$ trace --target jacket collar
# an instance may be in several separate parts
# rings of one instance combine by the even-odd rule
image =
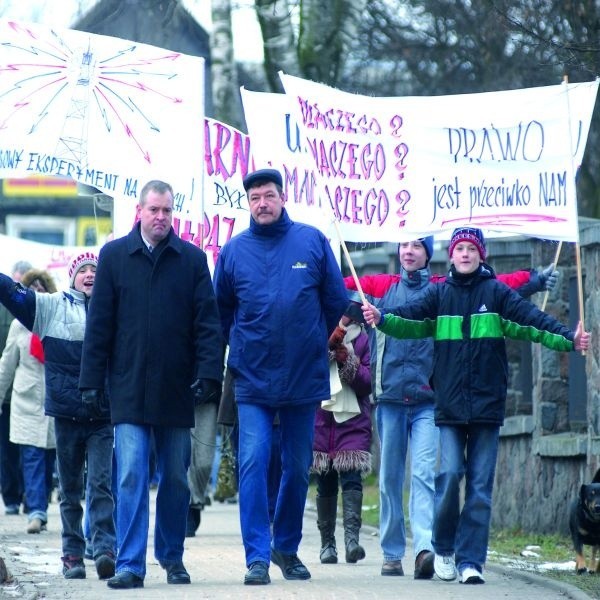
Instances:
[[[486,263],[481,263],[478,268],[472,273],[465,275],[458,273],[452,264],[447,277],[447,281],[452,284],[461,286],[470,285],[481,280],[496,278],[494,270]]]
[[[87,304],[88,298],[85,293],[79,291],[73,288],[69,288],[69,290],[63,292],[64,296],[69,299],[70,303]]]
[[[293,223],[289,217],[287,211],[283,207],[281,216],[276,222],[266,225],[258,224],[251,216],[249,229],[253,234],[265,237],[277,237],[285,234],[289,229]]]
[[[400,273],[402,282],[408,287],[418,288],[422,287],[429,282],[431,275],[429,268],[425,267],[411,272],[406,271],[402,266]]]
[[[143,252],[144,248],[146,248],[141,236],[141,223],[138,221],[127,236],[127,249],[129,254],[133,254],[136,252]],[[183,241],[176,235],[172,227],[171,228],[165,240],[161,241],[157,247],[162,246],[172,248],[176,253],[181,253]]]

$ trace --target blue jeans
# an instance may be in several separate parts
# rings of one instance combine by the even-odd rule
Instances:
[[[401,560],[405,556],[406,544],[406,535],[404,523],[403,496],[407,450],[410,442],[410,471],[411,475],[409,503],[409,513],[415,556],[424,550],[432,550],[432,529],[434,505],[434,480],[439,441],[439,432],[434,422],[434,407],[432,403],[412,405],[405,405],[398,403],[378,403],[376,409],[376,417],[381,446],[379,482],[380,490],[380,543],[385,561]]]
[[[499,440],[499,426],[477,424],[464,426],[440,426],[441,455],[439,472],[435,481],[435,512],[433,534],[433,545],[437,554],[444,555],[454,554],[457,567],[460,573],[467,567],[474,567],[481,572],[486,560],[491,516],[492,494]],[[460,483],[465,474],[465,500],[461,511],[460,507]]]
[[[163,567],[182,561],[190,494],[187,478],[191,457],[191,436],[189,428],[165,427],[120,423],[115,426],[115,451],[117,470],[117,545],[118,549],[116,568],[117,573],[128,571],[144,579],[146,572],[146,556],[149,522],[149,458],[154,434],[158,480],[156,504],[154,556]]]
[[[84,466],[87,457],[88,473],[88,500],[91,537],[95,556],[107,553],[115,554],[115,529],[113,517],[114,504],[111,489],[112,470],[113,430],[111,423],[93,421],[89,422],[79,422],[63,418],[55,418],[55,427],[58,473],[61,499],[60,506],[63,554],[83,558],[85,550],[85,541],[82,529],[83,508],[81,502],[84,490]]]
[[[29,511],[28,516],[28,521],[35,519],[40,519],[44,524],[47,523],[48,491],[46,477],[46,449],[30,445],[19,445],[26,500]]]
[[[302,535],[302,524],[309,480],[309,469],[312,462],[312,450],[315,416],[317,404],[290,406],[276,409],[258,404],[238,403],[239,432],[239,500],[241,531],[245,550],[247,567],[255,561],[270,562],[270,548],[271,540],[269,516],[268,488],[267,484],[273,433],[273,418],[278,410],[280,423],[281,467],[281,479],[273,523],[273,547],[284,554],[297,554]]]
[[[282,466],[281,457],[281,429],[279,425],[274,425],[272,433],[271,450],[267,479],[268,501],[270,522],[274,523],[275,512],[277,504],[277,500],[281,481]]]

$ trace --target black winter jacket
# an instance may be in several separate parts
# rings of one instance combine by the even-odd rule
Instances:
[[[223,345],[219,316],[205,253],[195,246],[177,237],[173,231],[150,254],[141,237],[139,222],[128,235],[108,243],[101,249],[86,329],[79,388],[103,389],[105,374],[108,370],[112,422],[177,427],[194,427],[194,400],[190,386],[197,377],[221,382],[223,373]]]
[[[538,342],[554,350],[565,351],[573,350],[573,332],[497,280],[491,267],[483,263],[476,272],[469,276],[459,276],[452,268],[445,283],[427,287],[421,298],[413,303],[385,310],[383,320],[379,326],[384,333],[401,338],[415,338],[432,336],[434,340],[434,361],[432,381],[435,397],[435,424],[464,424],[477,423],[502,424],[505,412],[508,372],[505,337]]]

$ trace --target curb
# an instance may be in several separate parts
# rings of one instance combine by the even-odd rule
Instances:
[[[562,593],[568,598],[572,600],[592,600],[591,597],[582,590],[568,583],[562,582],[536,574],[531,572],[518,569],[510,569],[494,563],[487,563],[485,568],[500,574],[512,577],[517,577],[527,582],[538,584]]]

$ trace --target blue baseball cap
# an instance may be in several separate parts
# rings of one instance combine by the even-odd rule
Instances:
[[[248,174],[243,181],[243,185],[246,192],[251,188],[265,183],[272,182],[281,187],[283,187],[282,176],[278,170],[272,169],[261,169]]]

